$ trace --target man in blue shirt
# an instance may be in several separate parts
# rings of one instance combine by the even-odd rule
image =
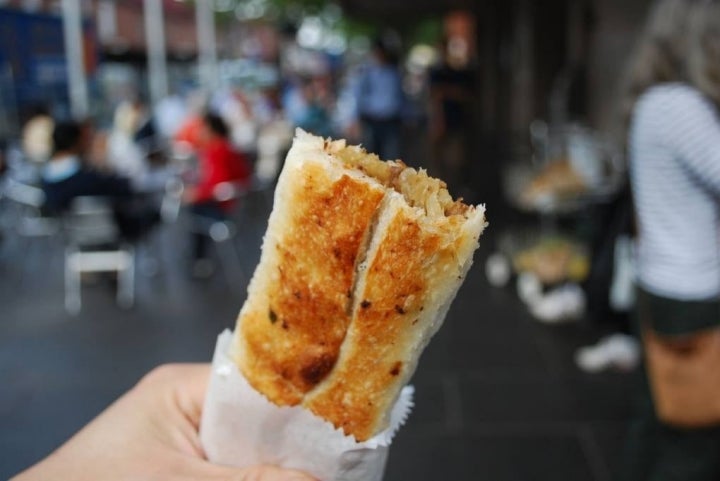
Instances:
[[[364,70],[356,88],[356,101],[357,111],[362,130],[362,138],[364,147],[371,152],[378,154],[383,160],[394,160],[398,158],[400,153],[400,139],[401,117],[404,99],[400,72],[395,57],[389,49],[381,40],[377,40],[374,45],[372,61]]]

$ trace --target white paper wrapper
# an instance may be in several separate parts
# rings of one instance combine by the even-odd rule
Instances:
[[[341,430],[301,407],[277,407],[249,385],[227,353],[232,341],[232,333],[226,330],[219,336],[213,360],[211,377],[201,420],[200,436],[206,455],[211,462],[239,467],[245,467],[257,464],[268,464],[301,470],[323,481],[378,481],[382,479],[392,437],[408,416],[413,405],[413,386],[405,387],[392,411],[390,426],[387,430],[360,444],[351,436],[345,436]]]

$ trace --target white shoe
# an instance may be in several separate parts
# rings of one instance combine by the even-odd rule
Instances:
[[[519,274],[516,281],[516,285],[518,296],[525,304],[530,306],[541,300],[543,296],[542,291],[542,284],[535,274],[527,272],[524,272]]]
[[[503,287],[508,283],[512,275],[512,271],[510,263],[506,256],[500,253],[494,253],[487,258],[485,266],[485,274],[490,284],[495,287]]]
[[[592,346],[583,347],[577,350],[575,356],[575,361],[578,367],[582,370],[589,373],[596,373],[610,368],[614,368],[622,370],[631,370],[638,366],[640,359],[640,346],[638,341],[634,337],[623,334],[613,334],[602,339],[596,344]]]
[[[532,315],[541,322],[550,324],[575,320],[579,318],[584,314],[586,302],[584,293],[580,287],[576,284],[570,283],[557,288],[535,299],[529,303],[529,308]]]

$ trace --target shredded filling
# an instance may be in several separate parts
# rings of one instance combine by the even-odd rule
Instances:
[[[407,166],[402,161],[382,161],[377,155],[368,153],[362,148],[355,146],[347,146],[332,153],[341,160],[346,167],[358,170],[375,179],[385,186],[403,195],[410,206],[423,208],[427,216],[434,218],[438,217],[460,215],[465,216],[471,207],[463,203],[461,199],[454,201],[448,191],[446,185],[443,181],[431,177],[422,169],[418,171]]]

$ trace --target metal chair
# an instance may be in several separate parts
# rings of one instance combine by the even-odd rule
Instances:
[[[177,221],[182,203],[182,199],[184,188],[182,181],[178,178],[172,176],[166,183],[160,207],[160,213],[162,221],[166,223],[171,224]]]
[[[16,181],[12,179],[8,179],[3,190],[3,195],[7,200],[11,201],[14,207],[14,228],[18,235],[25,237],[50,237],[58,233],[59,229],[59,223],[56,218],[43,215],[42,208],[45,199],[43,191],[38,187]]]
[[[189,227],[192,232],[204,235],[211,239],[216,248],[228,284],[232,286],[245,282],[246,278],[242,267],[240,258],[234,244],[238,229],[236,222],[229,216],[221,220],[194,214],[192,214]],[[214,187],[213,196],[217,202],[237,201],[247,196],[247,189],[238,183],[230,182],[223,182]]]
[[[81,293],[81,277],[83,273],[110,272],[117,272],[117,304],[128,309],[134,304],[135,252],[132,245],[119,241],[120,236],[114,221],[112,209],[101,197],[78,197],[73,202],[70,209],[63,217],[63,229],[66,241],[65,262],[65,308],[71,314],[78,314],[82,308]]]

